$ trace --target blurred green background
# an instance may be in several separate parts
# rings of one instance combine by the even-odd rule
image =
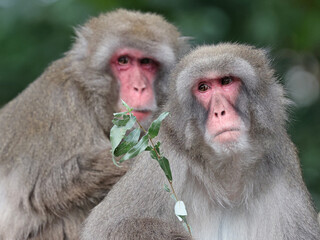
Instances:
[[[192,44],[209,44],[224,41],[247,43],[268,49],[278,76],[288,91],[290,97],[296,104],[290,111],[290,122],[288,129],[298,149],[304,177],[318,210],[320,210],[320,103],[319,95],[320,67],[320,0],[270,0],[266,1],[252,0],[103,0],[0,0],[0,106],[11,100],[31,82],[42,73],[45,68],[53,61],[63,56],[64,52],[68,50],[73,40],[73,27],[83,23],[91,16],[121,7],[131,9],[156,12],[165,16],[165,18],[176,25],[184,35],[194,37]]]

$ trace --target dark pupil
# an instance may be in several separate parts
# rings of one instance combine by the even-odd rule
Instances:
[[[127,64],[129,62],[128,57],[124,56],[122,56],[118,58],[118,63],[121,64]]]
[[[145,58],[141,59],[140,63],[143,64],[149,64],[153,61],[152,60],[148,58]]]
[[[200,91],[204,91],[208,90],[208,86],[205,84],[201,84],[201,86],[200,84],[198,88],[199,90]]]
[[[225,77],[221,79],[221,84],[224,85],[230,84],[232,81],[231,77]]]

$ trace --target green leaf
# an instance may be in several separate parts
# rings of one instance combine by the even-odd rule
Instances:
[[[116,148],[122,140],[126,133],[127,129],[123,127],[119,127],[115,125],[111,128],[110,135],[110,140],[112,148],[112,151],[111,149],[113,163],[117,166],[120,167],[116,162],[115,158],[114,157],[114,152]]]
[[[179,220],[179,221],[183,221],[183,224],[185,224],[186,230],[189,231],[187,225],[187,221],[186,216],[178,215],[176,215]]]
[[[160,142],[157,142],[155,146],[156,152],[157,150],[158,155],[160,155]]]
[[[150,154],[151,158],[157,160],[159,162],[158,156],[157,155],[153,148],[150,150]]]
[[[124,126],[120,127],[116,125],[115,125],[111,128],[110,133],[110,140],[112,147],[112,154],[113,154],[115,149],[119,144],[122,140],[125,135],[125,134],[127,130]]]
[[[149,146],[144,150],[146,151],[150,151],[154,149],[150,146]]]
[[[158,162],[159,162],[160,166],[163,170],[166,176],[169,181],[172,181],[172,175],[169,162],[168,159],[162,156]]]
[[[155,120],[154,120],[148,130],[148,131],[149,136],[151,139],[157,136],[160,128],[161,123],[169,114],[169,112],[165,112],[163,113]]]
[[[129,119],[124,126],[119,126],[115,125],[111,128],[110,133],[110,139],[112,147],[112,153],[114,153],[114,151],[121,141],[125,135],[127,130],[131,129],[135,123],[136,121],[136,117],[131,114],[127,117],[129,117]]]
[[[123,115],[123,117],[122,115],[123,119],[120,119],[114,118],[112,121],[113,124],[119,126],[125,126],[128,122],[130,120],[130,116],[128,115]]]
[[[119,144],[117,148],[115,149],[114,154],[117,157],[122,155],[126,153],[138,142],[140,135],[140,128],[136,128],[138,129],[133,130],[130,134],[125,137],[124,136],[123,142]]]
[[[186,221],[186,215],[177,215],[184,220],[185,223]]]
[[[167,184],[164,184],[164,187],[165,191],[170,193],[171,191]]]
[[[129,121],[123,126],[119,126],[115,125],[111,128],[110,133],[110,140],[112,148],[112,152],[111,150],[112,155],[112,159],[115,165],[119,167],[119,166],[116,162],[114,155],[114,152],[124,137],[126,133],[126,131],[132,128],[136,121],[136,117],[131,114],[129,116]]]
[[[128,129],[131,129],[133,127],[137,120],[135,116],[132,114],[128,115],[130,116],[130,120],[129,121],[126,125],[127,130]]]
[[[159,141],[155,144],[155,146],[158,150],[161,144]]]
[[[113,115],[116,119],[117,118],[123,117],[123,116],[128,114],[128,112],[119,112],[117,113],[113,113]]]
[[[110,150],[112,156],[112,160],[113,162],[117,167],[121,167],[117,162],[113,153],[113,150]]]
[[[133,108],[129,107],[127,103],[126,103],[121,99],[123,105],[124,105],[128,112],[130,112],[134,109]]]
[[[129,159],[133,158],[142,152],[147,148],[149,139],[148,136],[149,135],[146,135],[142,137],[138,143],[134,146],[120,159],[120,163]]]

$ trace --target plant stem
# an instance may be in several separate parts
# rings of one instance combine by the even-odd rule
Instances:
[[[168,180],[169,183],[173,194],[175,197],[178,202],[179,200],[176,194],[172,184],[172,183],[173,182]]]
[[[157,150],[156,149],[154,144],[151,138],[148,136],[148,138],[150,141],[154,150],[155,151],[158,158],[159,160],[160,158],[160,156]],[[148,133],[142,126],[138,120],[136,120],[136,121],[142,130],[147,134]]]
[[[150,141],[154,151],[155,151],[155,152],[157,156],[159,160],[161,157],[157,150],[156,149],[154,144],[151,138],[149,137],[148,137]],[[167,179],[170,185],[172,191],[177,201],[178,201],[178,198],[173,187],[172,182],[173,181],[170,181]],[[138,120],[136,120],[136,121],[142,130],[147,134],[147,132],[142,126]]]
[[[156,149],[154,144],[151,138],[148,135],[148,138],[150,141],[154,151],[155,151],[156,154],[159,160],[161,157],[157,150]],[[174,189],[172,181],[170,181],[167,177],[167,179],[169,183],[173,194],[176,199],[176,201],[179,201]],[[147,134],[148,133],[143,127],[137,119],[136,121],[141,129]],[[187,226],[190,236],[192,237],[191,229],[188,223],[186,222],[185,222]]]
[[[191,229],[188,223],[186,223],[191,239],[192,237]]]
[[[141,129],[146,133],[147,133],[147,132],[136,118],[136,121]]]

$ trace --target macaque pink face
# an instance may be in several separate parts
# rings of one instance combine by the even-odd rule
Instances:
[[[241,84],[241,80],[235,77],[229,76],[219,76],[215,74],[211,74],[206,77],[198,80],[192,90],[193,94],[208,112],[208,118],[206,124],[206,128],[212,142],[223,144],[239,141],[242,124],[241,119],[235,109],[236,102],[238,97]]]
[[[110,63],[112,72],[119,82],[120,88],[119,100],[118,103],[119,111],[123,111],[127,110],[122,105],[120,99],[123,99],[128,105],[134,109],[132,113],[136,116],[139,121],[143,121],[149,118],[151,114],[156,108],[156,103],[153,85],[160,65],[152,58],[139,50],[130,48],[123,48],[118,50],[112,55]]]

